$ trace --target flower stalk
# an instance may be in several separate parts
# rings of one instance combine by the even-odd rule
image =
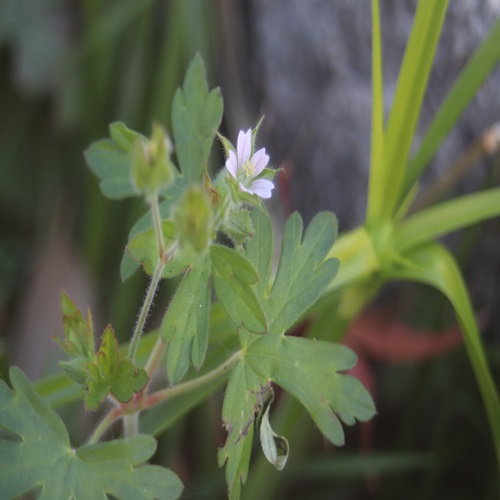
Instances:
[[[134,331],[129,347],[128,356],[134,363],[141,336],[143,332],[146,320],[149,314],[153,301],[165,264],[165,255],[164,240],[159,209],[158,198],[156,193],[149,199],[151,208],[155,233],[157,238],[159,249],[159,256],[155,270],[147,291],[146,297],[142,305]]]
[[[145,300],[142,305],[134,331],[129,347],[128,353],[128,357],[134,362],[142,333],[144,329],[145,323],[149,313],[164,267],[163,260],[159,259],[152,278],[149,285]]]

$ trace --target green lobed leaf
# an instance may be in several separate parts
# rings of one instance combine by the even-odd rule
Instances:
[[[155,453],[156,443],[152,436],[140,435],[115,441],[84,446],[75,450],[71,447],[68,434],[62,420],[38,394],[21,370],[14,367],[9,371],[13,390],[0,380],[0,425],[10,433],[9,439],[0,440],[0,498],[14,498],[39,489],[38,499],[45,500],[72,498],[106,499],[110,496],[121,499],[171,499],[180,497],[183,485],[174,473],[162,467],[143,464]]]
[[[50,404],[52,408],[57,408],[79,400],[83,399],[84,395],[84,389],[68,377],[66,373],[59,371],[35,381],[34,385],[37,391],[42,397],[46,401]],[[142,336],[136,357],[138,365],[143,366],[146,362],[156,340],[158,333],[157,331],[152,331]],[[128,343],[125,343],[120,346],[120,355],[126,356],[128,348]]]
[[[212,262],[218,267],[220,267],[227,263],[231,266],[231,271],[235,279],[243,283],[250,285],[256,283],[259,278],[255,269],[249,261],[234,250],[228,247],[220,245],[212,245],[210,250]]]
[[[122,256],[120,264],[120,277],[123,283],[124,282],[134,275],[136,271],[140,268],[139,262],[132,257],[129,252],[125,251]]]
[[[246,367],[245,361],[241,360],[234,369],[226,389],[222,411],[223,424],[228,434],[224,447],[219,449],[218,458],[219,467],[226,466],[225,472],[228,489],[229,499],[240,499],[241,485],[245,483],[247,479],[254,431],[254,421],[262,406],[259,400],[259,396],[268,386],[268,382],[263,380],[254,372]]]
[[[250,285],[256,282],[258,278],[257,272],[249,261],[235,250],[219,245],[210,245],[210,256],[212,264],[214,288],[217,295],[227,313],[238,327],[243,327],[252,332],[257,333],[265,332],[267,328],[266,318],[254,290]]]
[[[225,312],[220,303],[212,303],[210,310],[210,325],[209,348],[206,359],[201,372],[205,373],[218,366],[226,359],[228,351],[232,351],[238,347],[236,328]],[[168,401],[166,405],[160,403],[141,416],[149,422],[143,431],[158,435],[169,425],[175,422],[199,401],[208,396],[229,376],[228,372],[216,385],[208,384],[208,388],[202,385],[200,391],[193,391]],[[82,399],[82,388],[71,380],[65,373],[60,371],[34,382],[37,391],[54,409]],[[138,365],[143,366],[146,362],[159,334],[156,330],[142,335],[136,357]],[[129,345],[125,343],[120,346],[120,355],[126,355]],[[190,377],[199,376],[197,372],[192,371]]]
[[[356,363],[356,355],[344,345],[304,338],[270,335],[260,337],[248,346],[244,357],[249,367],[262,377],[270,379],[292,395],[304,405],[320,430],[331,442],[339,446],[344,445],[344,435],[339,419],[347,425],[353,425],[356,419],[363,422],[372,418],[375,413],[374,404],[368,392],[357,379],[349,375],[338,373],[354,367]]]
[[[137,139],[139,138],[143,138],[143,136],[134,131],[129,129],[123,122],[113,122],[109,127],[110,135],[112,139],[119,147],[125,151],[131,151],[134,146]]]
[[[170,383],[175,384],[184,376],[189,367],[191,361],[198,370],[204,361],[208,344],[210,304],[210,256],[206,254],[197,258],[192,264],[191,268],[187,270],[165,314],[161,327],[161,337],[168,344],[166,356],[167,366],[167,373]]]
[[[177,157],[183,174],[189,183],[194,183],[201,180],[205,171],[208,158],[215,134],[221,122],[223,107],[222,97],[219,88],[213,89],[209,94],[206,81],[204,65],[201,57],[197,55],[188,68],[182,89],[178,89],[174,96],[172,111],[172,125]]]
[[[117,341],[112,327],[108,325],[103,334],[99,351],[95,354],[95,361],[88,364],[87,369],[90,375],[86,390],[85,405],[87,409],[96,409],[99,405],[107,396],[111,392],[119,401],[124,403],[130,401],[134,393],[141,391],[148,382],[148,376],[144,369],[135,367],[133,363],[127,359],[120,359],[120,355]]]
[[[146,140],[145,137],[129,129],[121,122],[110,124],[110,131],[111,139],[106,139],[93,143],[84,153],[85,158],[91,170],[100,180],[100,188],[104,196],[111,199],[121,199],[134,196],[137,194],[132,182],[131,171],[132,154],[134,141],[138,139]]]
[[[270,276],[273,254],[272,226],[268,215],[262,210],[253,210],[252,219],[256,234],[246,245],[245,253],[249,261],[255,266],[260,280],[257,286],[258,296],[268,322],[268,331],[274,334],[281,334],[288,330],[309,310],[336,275],[339,265],[338,260],[334,258],[325,260],[336,238],[337,232],[337,221],[334,214],[327,212],[321,212],[314,217],[303,235],[303,223],[299,214],[295,213],[287,220],[284,230],[282,248],[276,276],[270,288]]]
[[[340,446],[344,444],[344,434],[340,421],[352,426],[356,420],[367,421],[375,414],[375,406],[369,394],[359,381],[353,377],[339,372],[352,368],[356,362],[356,357],[350,349],[342,345],[308,339],[278,335],[268,335],[258,336],[249,334],[243,349],[243,357],[235,368],[229,382],[224,401],[222,416],[228,435],[225,445],[219,452],[219,466],[226,464],[226,477],[231,498],[239,498],[240,481],[244,483],[247,475],[254,421],[265,404],[263,397],[269,390],[269,383],[274,382],[299,400],[307,410],[322,433],[333,443]]]

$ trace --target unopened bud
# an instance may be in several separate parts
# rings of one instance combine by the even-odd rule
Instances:
[[[138,139],[134,145],[132,171],[133,180],[136,187],[140,192],[151,194],[168,185],[172,182],[174,175],[174,167],[170,160],[171,144],[165,131],[160,125],[155,123],[153,126],[152,136],[150,140]]]
[[[199,186],[192,186],[186,192],[177,210],[175,219],[179,241],[181,246],[185,249],[192,249],[198,254],[208,247],[211,239],[213,230],[212,211],[211,201],[207,193]]]

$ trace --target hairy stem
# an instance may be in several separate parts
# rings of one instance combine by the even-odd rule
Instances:
[[[153,220],[155,232],[157,238],[159,253],[160,260],[162,260],[165,252],[164,240],[162,228],[161,223],[161,218],[158,201],[158,196],[155,194],[149,198]]]
[[[140,339],[148,315],[158,286],[165,263],[164,257],[165,251],[163,233],[161,223],[161,219],[158,201],[158,195],[155,193],[148,198],[151,208],[154,227],[159,249],[159,256],[155,271],[151,280],[149,286],[146,296],[141,308],[132,338],[129,346],[128,357],[134,362]]]
[[[129,347],[128,356],[132,361],[134,361],[146,320],[150,310],[161,276],[164,266],[163,260],[159,259],[153,276],[149,284],[146,296],[141,308],[135,328]]]

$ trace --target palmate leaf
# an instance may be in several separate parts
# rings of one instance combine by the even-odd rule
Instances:
[[[279,264],[274,283],[270,284],[273,253],[273,235],[271,222],[266,212],[255,209],[252,214],[255,236],[248,241],[245,251],[246,257],[254,266],[260,279],[256,286],[257,296],[267,319],[268,331],[274,334],[282,334],[290,328],[309,310],[336,275],[339,265],[338,259],[333,258],[325,260],[337,236],[337,221],[334,213],[322,212],[316,215],[309,225],[303,237],[303,223],[299,214],[295,213],[288,219],[285,226]]]
[[[335,240],[337,232],[337,223],[334,214],[320,213],[315,217],[303,235],[302,220],[298,214],[292,215],[286,223],[276,279],[271,279],[273,253],[273,233],[270,218],[264,210],[255,209],[251,215],[255,236],[248,241],[244,250],[245,258],[232,272],[233,281],[239,276],[253,277],[247,262],[252,264],[259,279],[252,287],[267,320],[267,335],[257,335],[241,331],[242,357],[232,373],[224,399],[223,420],[228,433],[226,443],[219,453],[219,465],[226,465],[226,478],[231,498],[239,498],[242,483],[246,480],[252,443],[254,421],[265,405],[265,395],[269,393],[271,381],[276,383],[299,400],[305,407],[321,431],[333,444],[344,444],[344,435],[340,421],[352,426],[356,420],[366,421],[375,414],[373,401],[360,382],[350,376],[338,373],[354,366],[357,357],[344,346],[284,335],[315,303],[336,274],[338,267],[337,259],[325,259]]]
[[[333,443],[340,446],[344,444],[344,434],[340,421],[352,426],[356,420],[367,421],[375,414],[374,404],[369,394],[359,381],[353,377],[339,372],[352,368],[356,362],[356,357],[350,349],[338,344],[280,335],[248,335],[244,339],[243,355],[232,373],[225,396],[222,415],[228,434],[224,447],[219,450],[219,466],[226,464],[226,478],[231,498],[239,498],[241,483],[246,481],[253,435],[253,423],[264,404],[263,397],[269,389],[270,382],[274,382],[299,400],[307,410],[322,433]]]
[[[0,440],[0,499],[11,499],[35,490],[39,498],[45,500],[75,498],[107,499],[109,495],[119,499],[169,499],[178,498],[182,490],[182,483],[174,473],[162,467],[143,464],[153,455],[157,444],[152,437],[143,435],[97,444],[83,446],[75,450],[71,448],[69,437],[63,422],[50,407],[38,394],[21,370],[14,367],[9,371],[13,390],[0,380],[0,426],[9,432],[9,439]]]
[[[91,170],[100,180],[100,188],[104,196],[111,199],[122,199],[138,195],[132,183],[131,169],[132,153],[135,141],[139,139],[147,140],[140,134],[129,129],[122,122],[117,122],[110,125],[110,131],[111,139],[106,139],[93,143],[85,152],[84,156]]]
[[[120,359],[120,355],[117,341],[112,327],[108,326],[104,331],[99,351],[95,354],[95,361],[88,363],[87,368],[89,375],[89,379],[86,390],[85,405],[87,409],[96,409],[99,405],[107,396],[111,392],[119,401],[124,403],[130,401],[134,393],[141,391],[148,382],[148,376],[144,369],[135,367],[131,360],[125,359]]]
[[[218,458],[219,467],[226,466],[226,480],[230,499],[239,499],[241,490],[241,484],[246,482],[248,471],[253,439],[255,418],[261,407],[259,403],[259,397],[268,385],[267,381],[262,379],[252,370],[247,367],[242,359],[233,371],[225,393],[222,414],[223,422],[228,434],[224,447],[219,449]]]
[[[169,380],[172,384],[177,383],[185,374],[189,367],[191,361],[198,370],[203,363],[208,345],[208,340],[210,312],[210,257],[206,254],[196,259],[186,273],[171,302],[164,317],[160,330],[162,338],[168,344],[166,357],[167,363],[167,373]]]
[[[201,58],[198,54],[188,68],[182,89],[178,89],[174,96],[172,111],[172,123],[176,152],[183,175],[189,183],[194,183],[202,179],[215,134],[221,122],[223,109],[222,95],[219,88],[214,89],[209,93],[206,81],[204,65]]]

